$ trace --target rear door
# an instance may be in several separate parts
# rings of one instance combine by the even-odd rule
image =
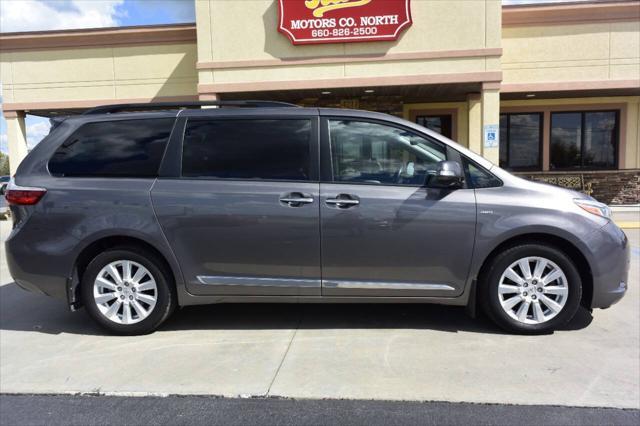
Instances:
[[[221,113],[202,117],[189,117],[184,124],[184,137],[181,149],[172,151],[182,158],[175,176],[160,178],[152,190],[152,197],[158,218],[182,268],[189,292],[202,295],[319,295],[321,291],[319,221],[318,146],[318,114],[302,109],[297,115],[289,114],[245,116]]]
[[[445,145],[405,128],[386,123],[354,118],[323,118],[321,126],[323,135],[321,202],[320,206],[322,247],[323,296],[406,296],[455,297],[463,291],[470,265],[475,235],[476,207],[473,189],[438,189],[425,187],[424,183],[429,172],[434,171],[437,163],[447,159],[448,151]]]

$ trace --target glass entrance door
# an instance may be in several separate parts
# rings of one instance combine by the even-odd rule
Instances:
[[[452,139],[452,115],[448,114],[444,115],[420,115],[416,116],[416,123],[436,132],[448,138]]]

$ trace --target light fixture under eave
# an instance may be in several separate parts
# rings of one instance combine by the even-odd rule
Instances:
[[[371,94],[375,92],[376,91],[372,89],[371,89],[364,90],[364,93],[369,94]]]
[[[324,95],[328,95],[332,93],[331,91],[322,91],[321,94]]]
[[[528,93],[530,94],[526,94],[525,97],[528,98],[534,98],[536,95],[532,93]]]

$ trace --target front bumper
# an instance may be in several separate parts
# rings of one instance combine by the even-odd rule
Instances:
[[[591,302],[591,308],[607,308],[616,303],[625,295],[628,285],[628,279],[630,267],[630,244],[623,231],[611,222],[593,234],[589,240],[588,245],[592,252],[591,259],[593,282],[593,294]]]

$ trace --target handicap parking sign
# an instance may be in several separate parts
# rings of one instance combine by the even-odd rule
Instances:
[[[487,148],[498,147],[498,137],[499,139],[498,130],[498,125],[484,125],[484,147]]]

